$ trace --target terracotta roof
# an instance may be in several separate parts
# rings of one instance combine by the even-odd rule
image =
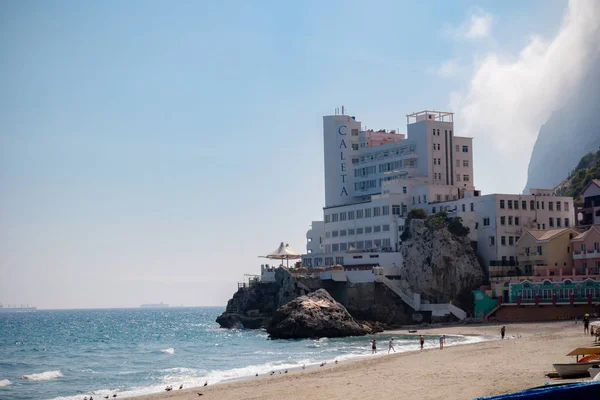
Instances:
[[[581,191],[579,195],[583,195],[583,194],[589,187],[592,183],[599,187],[600,189],[600,180],[598,179],[592,179]]]
[[[590,228],[576,236],[571,240],[576,240],[578,241],[584,239],[591,230],[594,229],[600,233],[600,226],[598,225],[591,225]]]
[[[539,230],[529,230],[525,231],[527,232],[533,236],[537,241],[547,241],[567,231],[573,231],[569,228],[561,228],[561,229]]]

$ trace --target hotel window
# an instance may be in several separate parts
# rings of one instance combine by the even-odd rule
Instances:
[[[548,201],[548,209],[549,211],[553,211],[553,207],[554,203],[550,201],[549,203]]]
[[[436,207],[433,207],[432,210],[432,214],[435,214],[436,212]]]
[[[462,204],[462,212],[466,212],[466,204]]]
[[[415,196],[412,196],[412,202],[413,206],[415,203],[416,205]]]
[[[348,235],[354,235],[355,233],[355,232],[354,228],[349,228],[348,231]]]
[[[347,219],[349,220],[353,220],[354,218],[354,211],[348,211],[347,214]]]
[[[346,251],[348,247],[347,243],[340,243],[340,251]]]
[[[359,163],[359,159],[357,158],[353,158],[352,160],[352,164],[357,164]],[[356,174],[356,169],[355,172]]]
[[[463,181],[468,182],[469,182],[469,175],[463,175]]]
[[[519,217],[514,217],[514,224],[518,226],[520,222],[519,219]]]
[[[535,208],[535,202],[536,201],[532,200],[530,202],[530,210],[534,210]]]
[[[363,229],[362,227],[360,228],[356,228],[356,234],[358,235],[363,234]]]
[[[427,203],[427,196],[425,193],[423,196],[423,202],[426,203]]]
[[[537,255],[543,255],[543,251],[542,246],[537,246]]]
[[[382,215],[389,215],[389,205],[384,205],[386,206],[382,206]]]
[[[386,248],[390,248],[391,246],[391,239],[387,238],[388,239],[383,239],[382,244],[382,246]]]
[[[359,150],[359,145],[357,144],[352,144],[352,150]]]
[[[527,201],[525,200],[524,199],[521,203],[522,208],[523,210],[527,210]]]
[[[376,217],[381,215],[381,208],[379,207],[374,207],[373,210],[373,216]]]
[[[347,231],[345,230],[340,230],[339,232],[339,236],[346,236]]]
[[[456,162],[456,167],[460,167],[460,160],[457,159]]]
[[[514,238],[513,236],[509,236],[509,246],[513,246],[514,244]]]
[[[456,148],[456,152],[459,152],[460,150],[459,145],[455,145],[457,146],[454,148]]]
[[[372,240],[366,240],[365,243],[365,248],[367,249],[371,249],[373,247],[373,243]]]
[[[544,210],[544,201],[542,201],[541,204],[541,209]]]
[[[474,203],[470,203],[470,211],[473,212],[474,210]]]
[[[392,214],[395,215],[400,215],[400,205],[392,205]]]
[[[333,244],[332,245],[332,252],[340,251],[339,250],[339,244],[335,243]]]
[[[598,242],[594,242],[594,252],[600,252],[600,243]]]
[[[329,231],[325,233],[325,237],[328,238],[329,238],[331,234]]]
[[[434,152],[436,149],[436,145],[437,144],[433,143],[433,148]]]
[[[441,160],[442,159],[438,158],[438,165],[441,165]]]
[[[512,216],[508,216],[508,225],[513,225],[513,218]]]
[[[390,231],[390,225],[388,224],[384,224],[386,225],[383,225],[382,229],[384,232],[389,231]]]
[[[569,218],[565,218],[564,223],[564,225],[565,227],[569,227]],[[567,204],[569,203],[564,203]]]
[[[525,255],[529,256],[530,252],[530,247],[526,247],[524,248],[525,254]]]
[[[536,209],[540,209],[540,202],[538,201],[536,201]]]
[[[403,193],[406,194],[407,192],[407,188],[405,185],[403,188]]]
[[[358,136],[358,129],[352,129],[351,132],[351,136]]]
[[[501,216],[500,219],[500,223],[501,225],[505,225],[505,218],[506,218],[505,216]]]
[[[370,208],[366,208],[365,210],[364,208],[364,212],[365,218],[370,218],[372,215],[371,210]]]
[[[332,220],[330,221],[334,222],[337,222],[339,217],[338,214],[339,213],[335,213],[330,216],[332,216]]]
[[[421,195],[416,196],[418,197],[418,202],[420,205],[421,201]]]
[[[325,266],[329,266],[333,265],[334,261],[333,257],[325,257]]]
[[[556,221],[556,223],[557,227],[561,227],[561,218],[557,218]]]
[[[556,211],[561,211],[561,202],[557,201],[556,204]]]
[[[501,245],[504,245],[502,246],[506,245],[506,239],[505,241],[506,237],[505,236],[501,236]]]
[[[519,205],[518,200],[514,200],[514,209],[517,210],[519,209]]]
[[[436,129],[433,129],[433,133],[432,131],[434,137],[436,134]]]
[[[325,215],[325,223],[329,223],[330,221],[330,215]]]
[[[509,200],[507,201],[508,209],[513,209],[513,204],[512,200]]]
[[[505,207],[505,202],[504,200],[500,200],[500,209],[504,209]]]
[[[363,211],[361,208],[360,210],[356,210],[356,219],[362,219],[363,217]]]
[[[568,212],[569,210],[569,204],[568,202],[564,202],[564,211]],[[567,224],[566,226],[568,226]]]
[[[364,249],[364,241],[357,241],[356,244],[356,249]]]
[[[365,235],[366,234],[372,233],[372,227],[370,226],[368,226],[364,228]]]
[[[338,231],[336,230],[331,232],[332,236],[333,237],[337,237],[338,235]]]
[[[551,216],[549,219],[549,227],[554,227],[554,220]],[[548,203],[551,204],[553,203]]]
[[[467,160],[463,160],[463,167],[469,167],[469,161]]]
[[[347,213],[345,212],[340,212],[340,218],[339,216],[340,221],[345,221],[347,218]]]
[[[463,145],[462,148],[462,152],[464,153],[468,153],[469,149],[468,151],[468,147],[467,145]]]
[[[382,226],[378,225],[373,227],[373,231],[376,233],[381,232],[381,227]]]
[[[461,176],[462,175],[458,174],[456,176],[456,181],[459,182],[461,181]]]
[[[436,165],[437,165],[437,159],[435,158],[433,158],[433,164]]]
[[[495,237],[493,236],[489,236],[489,242],[490,246],[494,246],[495,244]]]

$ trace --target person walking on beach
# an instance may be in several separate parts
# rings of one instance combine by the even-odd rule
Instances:
[[[392,350],[395,352],[395,350],[393,346],[393,340],[395,339],[391,338],[389,341],[388,350],[388,355],[391,349]]]
[[[440,349],[443,350],[444,346],[444,338],[445,337],[441,336],[439,338]]]
[[[376,354],[377,350],[376,349],[376,341],[374,338],[371,342],[372,346],[372,354]]]
[[[421,334],[420,339],[420,345],[422,351],[424,346],[424,342],[425,340],[424,338]]]
[[[501,336],[502,340],[504,339],[505,335],[505,326],[502,326],[501,331]]]
[[[583,318],[584,332],[584,334],[589,333],[589,314],[585,314]]]

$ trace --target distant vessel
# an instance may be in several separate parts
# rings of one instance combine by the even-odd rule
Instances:
[[[15,312],[34,312],[38,309],[35,307],[29,307],[29,305],[24,306],[23,304],[19,307],[15,305],[11,306],[10,305],[6,307],[4,305],[0,304],[0,313]]]
[[[143,304],[139,307],[142,308],[168,308],[169,306],[169,305],[162,302],[159,304]]]

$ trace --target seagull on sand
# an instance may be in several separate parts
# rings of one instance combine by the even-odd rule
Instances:
[[[179,390],[182,390],[183,388],[183,384],[181,384],[179,388]]]
[[[203,386],[205,387],[209,384],[208,383],[206,380]]]

